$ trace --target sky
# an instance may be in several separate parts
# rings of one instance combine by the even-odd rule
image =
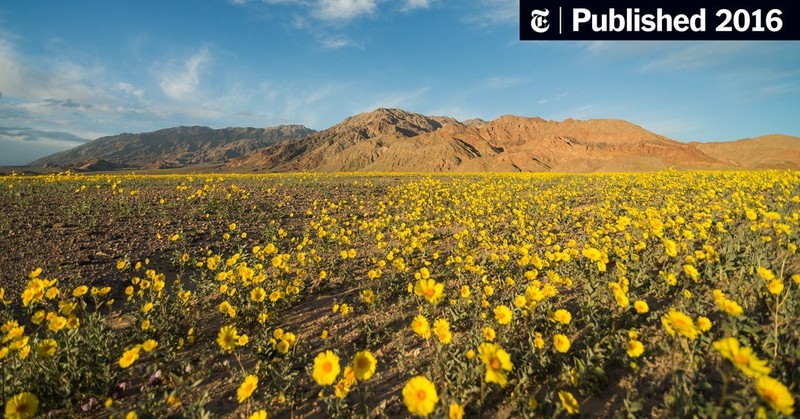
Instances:
[[[321,131],[352,115],[382,107],[397,107],[417,113],[489,120],[507,114],[556,120],[606,118],[623,119],[679,141],[723,141],[776,133],[800,136],[800,42],[683,42],[519,41],[518,0],[161,0],[115,1],[11,0],[0,3],[0,165],[16,165],[108,135],[144,132],[181,125],[270,127],[282,124],[302,124]]]

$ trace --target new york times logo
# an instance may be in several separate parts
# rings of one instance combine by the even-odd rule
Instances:
[[[689,2],[685,0],[665,0],[661,5],[630,0],[520,0],[520,40],[800,40],[800,2],[783,2],[779,0],[739,0],[702,0]]]
[[[550,13],[548,9],[539,10],[535,8],[531,13],[532,18],[530,24],[533,31],[539,34],[545,33],[549,30],[550,26],[547,18]]]

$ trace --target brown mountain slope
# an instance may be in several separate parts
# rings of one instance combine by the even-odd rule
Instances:
[[[455,119],[444,117],[434,117],[411,113],[398,109],[382,109],[355,115],[330,128],[298,140],[273,145],[230,162],[227,167],[236,168],[249,167],[272,171],[316,170],[326,171],[363,170],[379,155],[384,144],[394,144],[401,140],[417,137],[423,134],[435,131],[446,125],[459,124]]]
[[[568,119],[562,122],[512,116],[503,116],[483,127],[466,129],[450,134],[455,138],[474,145],[483,151],[477,161],[467,163],[465,170],[470,166],[487,167],[510,167],[514,170],[527,171],[559,171],[576,172],[599,171],[655,170],[668,167],[678,167],[691,168],[699,166],[715,166],[716,162],[695,148],[655,134],[638,126],[622,120],[592,120],[584,121]]]
[[[338,171],[403,171],[426,172],[460,171],[562,171],[569,172],[657,170],[669,167],[687,168],[724,168],[723,164],[704,153],[695,146],[674,141],[622,120],[566,120],[562,122],[512,116],[503,116],[491,122],[463,124],[450,118],[430,117],[394,109],[381,109],[352,117],[333,127],[300,140],[277,144],[228,163],[231,168],[251,168],[270,171],[306,170],[327,172]]]
[[[800,169],[800,137],[775,134],[735,141],[725,142],[692,143],[701,151],[725,164],[736,168],[749,169],[758,169],[771,168],[784,169],[788,168],[795,169]]]
[[[100,138],[77,147],[42,158],[30,163],[31,166],[47,166],[67,167],[89,171],[94,170],[110,170],[109,167],[146,168],[165,168],[206,163],[221,163],[233,158],[242,156],[269,145],[306,136],[316,131],[297,125],[285,125],[271,128],[233,128],[215,129],[200,126],[167,128],[157,131],[138,134],[123,134]]]
[[[502,116],[492,121],[469,120],[462,123],[452,118],[422,115],[398,109],[378,109],[350,117],[320,133],[297,125],[263,129],[249,128],[229,128],[217,130],[205,127],[179,127],[141,134],[124,134],[98,139],[75,148],[43,158],[30,164],[87,171],[128,169],[195,168],[234,171],[366,171],[461,172],[553,171],[564,172],[628,171],[651,171],[672,167],[682,169],[733,169],[800,168],[800,138],[780,135],[775,135],[724,143],[680,143],[625,121],[608,119],[551,121],[536,117]]]

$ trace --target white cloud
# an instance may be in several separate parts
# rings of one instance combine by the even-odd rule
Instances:
[[[134,97],[142,98],[144,94],[144,89],[136,88],[132,85],[128,83],[124,82],[118,82],[115,87],[118,90],[124,92],[129,95],[136,96]]]
[[[297,96],[287,99],[285,108],[288,113],[291,113],[298,109],[302,109],[320,101],[325,98],[330,96],[341,89],[335,85],[329,85],[303,92],[298,92]]]
[[[509,88],[518,86],[523,84],[527,81],[521,78],[515,77],[491,77],[484,82],[482,86],[486,89],[494,91],[504,90]]]
[[[509,23],[518,20],[519,6],[518,2],[510,0],[478,0],[470,3],[475,5],[466,20],[471,23],[481,26],[491,26]]]
[[[73,50],[69,45],[64,46],[63,53],[46,55],[24,54],[17,49],[13,37],[0,31],[0,89],[2,96],[0,103],[0,121],[20,127],[30,134],[34,132],[39,141],[29,141],[30,145],[14,142],[25,146],[25,150],[33,150],[37,147],[55,147],[53,132],[71,133],[83,138],[95,138],[137,125],[142,121],[150,124],[172,112],[162,105],[144,102],[144,89],[110,75],[104,67],[95,63],[76,60],[69,52]],[[31,139],[30,135],[22,137],[6,131],[4,136],[5,144],[24,138]]]
[[[637,121],[638,124],[648,130],[657,134],[662,135],[675,140],[682,141],[687,141],[686,138],[696,131],[699,127],[695,121],[683,118],[675,118],[668,115],[659,115],[656,117],[649,116]]]
[[[614,58],[645,54],[651,53],[656,50],[670,48],[674,43],[667,42],[633,41],[620,42],[616,41],[587,41],[585,42],[579,42],[575,44],[578,48],[582,48],[588,53],[594,56],[605,56],[610,55]]]
[[[418,9],[426,9],[430,7],[431,0],[405,0],[405,4],[402,10],[407,11]]]
[[[339,22],[351,20],[359,17],[372,14],[376,12],[380,4],[395,4],[400,3],[400,7],[395,9],[404,12],[420,9],[428,9],[435,0],[404,0],[400,1],[378,0],[259,0],[263,4],[283,6],[297,6],[310,10],[309,14],[318,20]],[[295,27],[305,27],[305,17],[295,16]],[[241,6],[253,3],[253,0],[230,0],[234,5]]]
[[[800,94],[800,70],[792,69],[776,69],[757,61],[751,68],[722,69],[717,76],[715,82],[720,86],[720,90],[726,92],[724,99],[740,102],[757,102],[769,98],[773,100],[781,96],[785,97]]]
[[[448,116],[462,122],[467,120],[476,118],[485,119],[485,115],[481,115],[473,109],[465,108],[461,104],[455,105],[436,107],[431,109],[424,114],[428,115],[443,116]]]
[[[205,46],[187,60],[183,65],[176,68],[174,65],[162,72],[159,78],[159,86],[165,95],[177,101],[185,101],[192,98],[195,93],[200,82],[200,73],[202,69],[211,59],[211,54]]]
[[[0,165],[22,165],[43,156],[78,146],[87,142],[88,140],[66,132],[44,131],[35,129],[0,125]]]
[[[429,91],[429,87],[422,87],[412,91],[390,92],[384,93],[375,99],[373,101],[368,107],[359,109],[357,113],[372,111],[377,108],[399,108],[407,110],[419,102],[425,95]]]
[[[653,59],[644,64],[640,69],[644,71],[670,71],[691,69],[705,67],[713,65],[718,65],[732,59],[741,57],[741,53],[753,47],[753,43],[727,42],[702,42],[683,45],[668,51]]]
[[[556,120],[564,120],[569,118],[576,119],[606,118],[614,112],[608,111],[608,107],[598,106],[595,104],[585,104],[578,106],[561,108],[560,111],[551,114],[551,117]]]
[[[80,102],[89,102],[94,101],[105,96],[104,91],[91,83],[101,73],[102,69],[83,66],[65,59],[53,59],[49,61],[35,61],[18,53],[12,43],[7,39],[0,37],[0,88],[5,96],[23,98],[29,100],[68,99]]]
[[[272,4],[308,4],[308,0],[261,0],[265,3]]]
[[[795,94],[800,92],[800,85],[797,83],[793,83],[789,83],[777,84],[773,84],[765,86],[760,89],[761,93],[766,96],[779,95],[784,95]]]
[[[15,95],[23,92],[24,81],[23,70],[19,63],[19,59],[10,41],[0,38],[0,86],[3,90],[3,93],[7,95]]]
[[[282,120],[297,121],[309,127],[326,128],[329,126],[319,126],[322,109],[327,109],[331,111],[341,111],[341,102],[336,100],[336,94],[345,91],[349,91],[351,86],[347,83],[329,83],[310,88],[309,87],[299,88],[295,87],[283,93],[278,108],[282,110],[274,115]]]
[[[692,42],[642,42],[592,41],[575,44],[585,52],[590,59],[611,62],[630,61],[639,63],[638,70],[644,72],[669,72],[710,68],[733,69],[752,66],[757,63],[769,63],[785,58],[786,46],[780,43],[712,41]]]
[[[314,13],[317,18],[324,20],[349,20],[364,15],[373,13],[376,8],[376,0],[319,0]]]
[[[59,150],[66,150],[86,143],[85,142],[71,141],[67,141],[57,138],[40,136],[33,140],[28,140],[22,137],[9,136],[0,134],[0,141],[3,141],[21,144],[25,144],[37,147],[43,146],[49,148],[53,148]]]
[[[45,131],[28,128],[16,127],[9,127],[0,125],[0,140],[18,142],[47,141],[54,143],[66,143],[69,148],[89,141],[88,139],[82,138],[70,133],[53,131]]]
[[[346,37],[340,36],[334,36],[336,37],[325,38],[320,41],[323,46],[327,49],[340,49],[351,45],[351,42]]]

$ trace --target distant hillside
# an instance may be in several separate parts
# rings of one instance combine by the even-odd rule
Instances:
[[[327,129],[318,132],[296,125],[262,129],[250,128],[213,129],[205,127],[179,127],[141,134],[125,134],[101,138],[81,146],[37,160],[31,165],[88,171],[142,168],[146,169],[191,168],[196,165],[204,170],[285,172],[300,171],[334,172],[343,171],[433,172],[578,172],[653,171],[667,168],[688,169],[731,169],[800,168],[800,138],[783,135],[774,135],[728,142],[710,143],[682,143],[657,134],[624,120],[605,119],[556,121],[508,115],[489,121],[474,119],[461,122],[447,116],[428,116],[397,109],[382,108],[350,117]]]
[[[249,167],[272,171],[289,171],[304,170],[327,171],[347,171],[366,170],[375,159],[380,156],[385,148],[400,141],[436,131],[445,126],[458,123],[455,119],[447,117],[432,117],[408,112],[398,109],[378,109],[378,110],[353,116],[332,127],[299,140],[274,145],[230,162],[226,166],[234,168]]]
[[[35,166],[61,167],[88,170],[106,170],[118,168],[171,168],[197,164],[223,163],[230,159],[240,157],[267,146],[285,141],[304,137],[315,132],[301,125],[285,125],[271,128],[235,128],[215,129],[199,126],[170,128],[152,132],[137,134],[125,134],[103,137],[80,146],[33,161],[28,165]]]
[[[569,172],[657,170],[669,167],[688,168],[721,168],[725,166],[696,147],[669,139],[622,120],[596,120],[582,121],[569,119],[561,122],[513,116],[503,116],[491,122],[477,120],[461,123],[451,118],[426,116],[395,109],[378,109],[345,120],[341,123],[303,139],[274,145],[229,162],[226,167],[240,170],[245,168],[269,171],[413,171],[417,172],[478,171],[562,171]]]
[[[693,143],[703,152],[725,164],[736,168],[749,169],[756,169],[775,168],[782,169],[787,168],[796,169],[800,168],[800,138],[786,135],[773,134],[759,137],[726,142]]]

